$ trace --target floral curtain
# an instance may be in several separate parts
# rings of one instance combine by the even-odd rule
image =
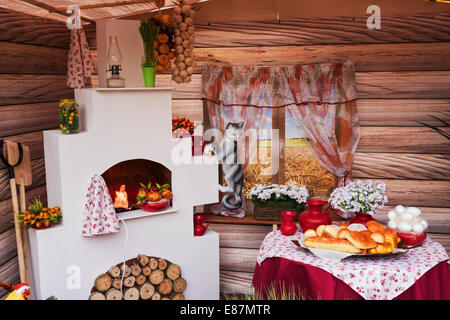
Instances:
[[[265,119],[265,108],[274,108],[285,107],[297,124],[303,127],[309,139],[316,158],[329,171],[341,178],[340,184],[346,184],[350,179],[353,157],[360,139],[359,120],[356,103],[357,98],[355,80],[355,70],[352,62],[348,61],[344,63],[330,63],[272,67],[226,66],[204,65],[202,74],[203,86],[203,98],[206,102],[211,126],[222,131],[228,120],[234,117],[245,119],[247,128],[252,126],[259,127],[263,126]]]

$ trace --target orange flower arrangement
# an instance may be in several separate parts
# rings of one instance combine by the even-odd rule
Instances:
[[[28,207],[26,212],[20,213],[18,216],[19,221],[26,229],[31,228],[40,229],[49,227],[55,224],[60,223],[62,219],[62,215],[61,208],[58,206],[51,208],[44,207],[42,203],[39,198],[35,198]]]

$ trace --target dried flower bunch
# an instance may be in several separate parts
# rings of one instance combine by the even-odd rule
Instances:
[[[19,220],[25,228],[34,228],[38,229],[42,228],[46,228],[58,223],[62,220],[62,213],[60,207],[48,208],[43,206],[42,202],[39,198],[35,198],[28,207],[26,212],[18,214],[18,218]]]
[[[258,184],[249,191],[249,195],[248,197],[254,201],[260,202],[273,201],[280,201],[295,200],[299,204],[304,204],[309,197],[309,193],[305,186],[297,186],[293,184],[284,185],[274,184],[268,185],[264,185]]]
[[[374,215],[378,208],[382,208],[388,200],[385,194],[386,190],[386,183],[378,181],[374,182],[369,180],[365,182],[358,180],[359,181],[352,182],[343,187],[336,188],[332,193],[328,201],[332,207],[332,208],[340,210],[344,212],[363,213]]]

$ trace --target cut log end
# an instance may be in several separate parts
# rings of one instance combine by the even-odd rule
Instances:
[[[181,276],[181,271],[180,267],[176,264],[170,264],[167,269],[166,273],[168,278],[172,280],[175,280]]]
[[[136,284],[139,286],[146,282],[147,278],[145,275],[142,274],[137,277],[136,278]]]
[[[147,300],[151,298],[154,295],[155,291],[155,287],[151,284],[147,282],[148,283],[144,283],[139,289],[140,296],[142,300]]]
[[[151,266],[145,265],[147,266],[142,267],[142,274],[148,277],[151,274],[152,270],[150,267]]]
[[[158,261],[154,258],[150,258],[149,265],[152,270],[154,270],[158,268]]]
[[[108,273],[112,276],[110,277],[117,278],[121,275],[121,271],[119,267],[118,266],[114,266],[110,268],[108,272]]]
[[[140,295],[139,290],[135,287],[131,287],[126,289],[123,296],[124,300],[139,300]]]
[[[172,300],[185,300],[185,297],[183,293],[177,293],[172,296]]]
[[[149,257],[146,255],[141,254],[139,255],[138,256],[138,260],[139,264],[143,267],[147,265],[149,261]]]
[[[133,263],[131,266],[131,274],[136,277],[140,275],[141,274],[141,270],[142,270],[139,264],[137,263]]]
[[[110,275],[106,273],[103,273],[96,278],[94,282],[94,285],[97,290],[97,291],[104,292],[105,292],[111,287],[112,283],[112,279]]]
[[[161,270],[165,270],[167,268],[168,264],[167,260],[163,259],[160,259],[158,262],[158,268]]]
[[[134,276],[130,276],[126,278],[125,277],[123,284],[125,287],[129,288],[134,286],[135,284],[136,278]]]
[[[165,278],[158,287],[158,291],[162,296],[167,295],[171,293],[173,289],[173,283],[171,279]]]
[[[187,285],[187,283],[185,279],[181,277],[180,277],[174,281],[173,289],[176,293],[180,293],[184,291]]]
[[[100,292],[97,291],[90,294],[92,295],[89,296],[89,300],[106,300],[106,298],[104,294]]]
[[[112,287],[119,290],[120,290],[122,286],[122,279],[120,278],[115,278],[114,280],[113,278]]]
[[[154,269],[149,277],[150,283],[154,284],[155,285],[159,285],[162,281],[163,283],[164,277],[164,273],[162,270],[156,269],[155,271]]]
[[[107,291],[105,297],[106,295],[106,300],[122,300],[123,297],[121,291],[115,288],[112,288]]]

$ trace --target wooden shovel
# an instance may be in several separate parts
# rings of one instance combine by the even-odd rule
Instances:
[[[19,194],[20,212],[26,212],[26,202],[25,187],[32,185],[32,172],[31,167],[30,152],[28,147],[22,145],[22,161],[16,166],[14,168],[15,183],[19,186]],[[20,272],[21,282],[30,283],[29,274],[29,252],[28,239],[26,230],[22,230],[22,229],[16,217],[15,216],[16,237],[21,239],[21,247],[19,247],[19,241],[17,241],[19,262],[19,270],[21,264],[20,259],[23,258],[23,268]],[[6,141],[7,150],[9,163],[16,163],[20,156],[20,152],[18,144],[10,141]],[[17,202],[17,195],[15,190],[14,193]]]

